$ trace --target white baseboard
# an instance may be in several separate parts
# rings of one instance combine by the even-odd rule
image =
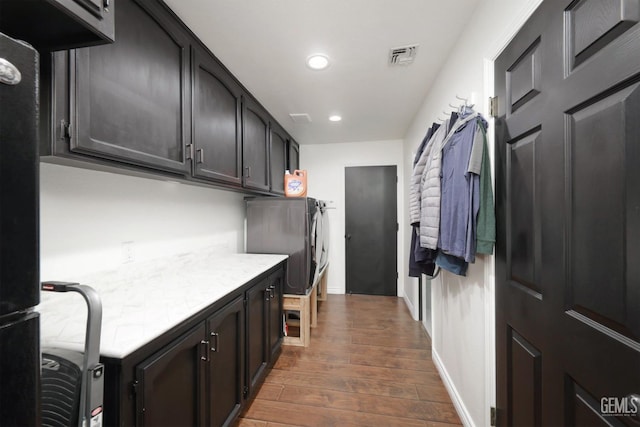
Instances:
[[[463,425],[467,427],[476,427],[458,392],[448,373],[435,349],[432,349],[432,359],[448,392],[449,395],[460,418]]]
[[[403,297],[402,297],[411,315],[414,320],[418,320],[417,312],[415,307],[410,300],[405,294]]]

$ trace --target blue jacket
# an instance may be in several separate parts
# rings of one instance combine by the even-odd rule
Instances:
[[[461,258],[467,262],[474,262],[476,251],[476,229],[480,198],[480,167],[473,167],[472,154],[474,147],[483,149],[483,136],[478,127],[486,128],[487,123],[481,116],[477,115],[473,120],[464,121],[465,115],[460,118],[461,125],[454,126],[455,131],[445,143],[442,152],[440,216],[440,229],[438,247],[446,254]],[[482,158],[482,151],[480,151],[480,161]]]

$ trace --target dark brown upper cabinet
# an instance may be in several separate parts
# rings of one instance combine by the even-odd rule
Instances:
[[[249,96],[245,96],[243,100],[243,185],[247,188],[258,190],[269,191],[269,121],[267,112],[264,108]]]
[[[287,168],[286,164],[287,146],[287,136],[283,129],[275,122],[271,122],[270,131],[270,186],[271,192],[277,194],[284,194],[284,173]]]
[[[71,91],[72,128],[70,146],[71,151],[182,174],[188,173],[190,165],[186,162],[185,147],[190,139],[190,130],[187,107],[190,102],[189,46],[190,41],[186,32],[159,3],[139,0],[119,0],[116,12],[118,27],[118,39],[114,44],[75,50],[75,65],[72,57],[71,74],[74,84]]]
[[[242,169],[241,110],[242,88],[224,68],[207,52],[200,48],[193,47],[192,52],[193,107],[193,145],[189,147],[189,151],[193,151],[193,175],[197,177],[231,183],[240,185],[242,181]]]
[[[26,41],[42,51],[53,51],[114,42],[114,22],[115,0],[0,0],[0,31],[14,38]]]
[[[298,145],[242,85],[160,0],[117,0],[118,39],[114,44],[41,54],[41,132],[40,157],[46,161],[137,175],[152,176],[202,184],[254,194],[284,194],[284,171],[299,168]]]
[[[300,163],[299,144],[295,141],[293,139],[289,139],[287,149],[287,168],[292,172],[297,169],[300,169]]]

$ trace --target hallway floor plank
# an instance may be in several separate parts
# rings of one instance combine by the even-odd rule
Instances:
[[[311,330],[311,345],[307,348],[283,346],[282,354],[269,374],[253,402],[237,423],[237,427],[342,426],[399,426],[444,427],[462,425],[454,407],[431,359],[431,342],[421,325],[412,319],[403,300],[395,297],[356,295],[328,295],[327,301],[321,302],[319,308],[318,327]]]

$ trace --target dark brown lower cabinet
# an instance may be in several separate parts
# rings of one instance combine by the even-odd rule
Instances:
[[[205,325],[201,324],[141,363],[136,370],[136,405],[137,409],[136,426],[170,426],[175,425],[204,426],[204,405],[202,405],[205,367],[207,349],[203,346],[205,335]]]
[[[270,275],[247,292],[247,332],[248,390],[249,396],[254,396],[257,389],[265,376],[267,367],[276,359],[281,349],[283,333],[282,290],[283,270],[279,270]]]
[[[244,358],[245,340],[245,324],[244,297],[238,297],[210,318],[207,323],[208,327],[210,353],[208,382],[209,388],[208,406],[210,410],[210,426],[228,426],[233,422],[239,413],[246,395]]]
[[[282,341],[282,280],[286,263],[281,263],[204,310],[123,359],[102,358],[105,365],[105,426],[196,426],[225,427],[233,424],[241,412],[255,395],[269,368],[277,359]]]
[[[269,302],[269,326],[267,335],[269,340],[268,348],[269,350],[269,359],[271,362],[275,360],[280,352],[283,340],[283,328],[284,324],[282,303],[283,305],[283,289],[284,271],[280,269],[269,276],[269,287],[271,295]]]
[[[270,293],[269,290],[269,280],[266,278],[247,292],[247,305],[248,309],[247,316],[248,333],[247,346],[248,373],[249,393],[253,394],[254,388],[259,385],[259,381],[267,366],[269,358],[267,346],[268,344],[268,336],[267,332],[269,316],[268,315]]]

